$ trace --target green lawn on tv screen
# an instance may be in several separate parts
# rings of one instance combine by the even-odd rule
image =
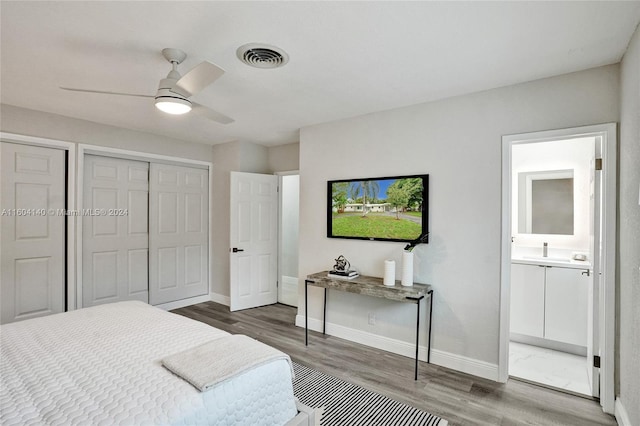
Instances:
[[[412,240],[418,238],[421,233],[421,225],[412,221],[405,219],[397,219],[393,216],[382,214],[370,213],[363,217],[358,214],[343,214],[334,213],[332,223],[332,232],[333,236],[342,237],[385,238],[386,239],[401,239]]]

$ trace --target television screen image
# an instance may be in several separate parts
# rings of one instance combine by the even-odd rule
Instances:
[[[403,176],[328,181],[327,236],[330,238],[341,238],[409,242],[417,239],[428,232],[428,174]]]

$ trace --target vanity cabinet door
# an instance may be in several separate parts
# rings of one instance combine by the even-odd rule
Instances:
[[[587,308],[588,286],[591,278],[581,274],[584,270],[555,267],[546,267],[545,312],[545,338],[556,341],[582,346],[587,346]]]
[[[510,332],[514,333],[543,338],[544,337],[545,285],[545,268],[537,265],[511,264],[511,271]]]

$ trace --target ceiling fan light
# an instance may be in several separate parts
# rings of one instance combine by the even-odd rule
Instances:
[[[166,113],[175,115],[179,115],[187,113],[192,110],[192,105],[190,101],[183,99],[175,97],[165,96],[160,96],[155,98],[155,106],[160,110]]]

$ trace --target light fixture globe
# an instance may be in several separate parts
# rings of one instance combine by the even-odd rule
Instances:
[[[180,76],[175,69],[176,63],[172,61],[173,69],[166,78],[161,80],[155,98],[155,106],[160,110],[166,113],[176,115],[181,115],[189,112],[192,108],[192,103],[186,98],[180,94],[172,91],[171,90]]]
[[[181,115],[190,112],[192,108],[191,102],[186,99],[170,96],[157,96],[155,99],[155,106],[160,110],[166,113],[176,115]]]

